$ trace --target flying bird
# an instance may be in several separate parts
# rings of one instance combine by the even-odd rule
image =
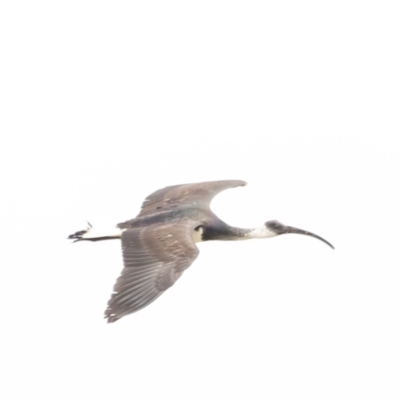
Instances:
[[[187,184],[166,187],[151,194],[145,199],[140,212],[136,218],[117,224],[115,231],[102,235],[97,234],[90,224],[87,229],[76,232],[67,238],[75,241],[97,241],[113,239],[121,239],[124,267],[114,286],[114,289],[105,312],[105,318],[110,323],[147,306],[173,285],[198,256],[199,251],[195,242],[214,240],[242,240],[256,238],[269,238],[283,234],[292,233],[310,236],[320,240],[333,248],[331,244],[319,236],[304,230],[285,225],[275,220],[269,221],[256,229],[245,229],[230,226],[217,217],[210,209],[210,201],[220,192],[227,189],[246,185],[245,181],[238,180],[217,181]]]

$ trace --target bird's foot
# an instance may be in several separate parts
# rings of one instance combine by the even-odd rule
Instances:
[[[88,226],[87,226],[86,230],[83,230],[75,232],[75,233],[68,236],[68,239],[74,239],[73,242],[73,243],[81,240],[85,240],[85,238],[83,236],[89,232],[92,228],[92,225],[88,222],[87,221]]]

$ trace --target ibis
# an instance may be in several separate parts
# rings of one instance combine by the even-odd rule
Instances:
[[[108,322],[113,322],[145,307],[155,300],[176,282],[183,273],[194,261],[200,253],[195,243],[212,240],[243,240],[255,238],[268,238],[290,233],[305,235],[318,239],[333,248],[331,244],[320,236],[304,230],[285,225],[275,220],[269,221],[254,229],[247,229],[230,226],[217,217],[210,209],[210,204],[215,195],[226,189],[247,185],[245,181],[237,180],[216,181],[169,186],[150,194],[145,200],[137,217],[117,225],[114,231],[100,234],[89,224],[87,229],[76,232],[67,238],[75,241],[98,241],[114,239],[121,239],[124,268],[116,282],[104,316]]]

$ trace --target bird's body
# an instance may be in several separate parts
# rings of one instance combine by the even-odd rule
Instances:
[[[195,243],[210,240],[238,240],[273,237],[283,233],[298,233],[313,236],[332,246],[322,238],[309,232],[286,226],[276,221],[271,221],[256,229],[247,229],[232,227],[221,220],[212,212],[209,206],[214,196],[222,190],[245,185],[245,181],[229,180],[171,186],[157,191],[147,197],[138,216],[133,219],[118,224],[115,231],[104,235],[97,234],[90,228],[77,232],[68,237],[77,241],[96,241],[121,238],[124,264],[124,268],[114,287],[114,292],[109,300],[105,315],[109,322],[113,322],[148,305],[176,282],[186,268],[188,268],[197,257],[199,251]]]

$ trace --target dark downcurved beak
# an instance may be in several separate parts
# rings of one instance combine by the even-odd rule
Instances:
[[[334,246],[327,241],[321,237],[317,235],[307,231],[300,229],[288,226],[287,226],[284,231],[283,233],[292,233],[305,235],[313,237],[322,241],[325,243],[333,249],[334,249]]]

